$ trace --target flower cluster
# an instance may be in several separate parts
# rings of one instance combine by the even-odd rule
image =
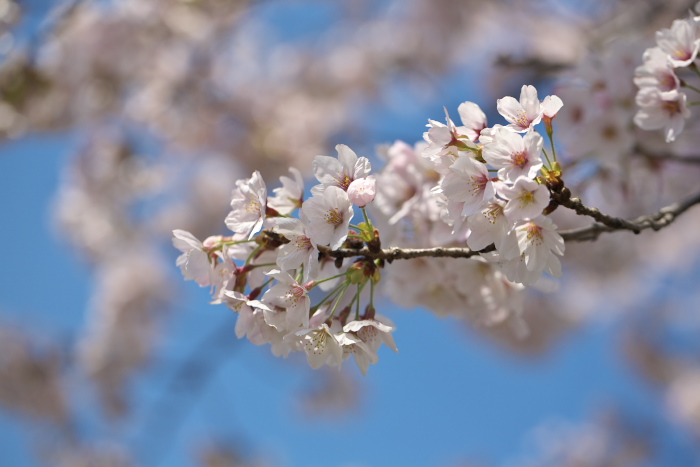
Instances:
[[[446,112],[446,123],[430,120],[422,142],[413,147],[399,140],[385,151],[387,166],[375,177],[370,162],[345,145],[336,145],[337,157],[317,156],[312,163],[317,184],[310,189],[311,197],[306,199],[302,174],[294,168],[270,197],[260,172],[236,183],[225,224],[234,235],[209,237],[202,242],[186,231],[174,230],[174,245],[183,253],[177,260],[185,278],[211,288],[214,304],[225,303],[238,314],[236,334],[256,344],[271,344],[273,354],[287,356],[294,351],[305,351],[311,367],[340,366],[351,354],[364,374],[378,359],[377,352],[382,343],[395,350],[392,321],[376,313],[373,299],[385,266],[395,259],[414,259],[406,266],[389,270],[382,285],[396,302],[403,305],[425,304],[439,315],[460,315],[486,325],[510,320],[516,335],[528,331],[520,317],[526,287],[549,289],[562,272],[560,260],[566,244],[549,215],[561,204],[609,225],[626,222],[607,217],[573,199],[564,184],[555,146],[553,121],[565,103],[557,95],[549,95],[541,101],[534,86],[523,85],[519,100],[508,96],[497,101],[497,109],[507,123],[489,126],[484,112],[473,102],[463,102],[458,109],[462,125],[458,126]],[[674,21],[673,28],[657,33],[658,47],[645,51],[643,64],[636,73],[638,111],[635,120],[642,129],[666,128],[667,142],[681,132],[687,117],[686,96],[678,89],[692,86],[676,75],[676,68],[688,67],[700,74],[694,63],[700,43],[695,37],[696,19]],[[460,263],[446,258],[444,247],[456,248],[455,256],[471,258]],[[382,242],[404,247],[382,250]],[[549,144],[548,149],[538,126],[543,125]],[[353,225],[356,212],[362,212],[362,221]]]
[[[699,92],[698,88],[693,86],[679,76],[678,72],[683,68],[688,68],[696,74],[700,75],[695,61],[700,47],[700,39],[697,35],[697,22],[700,17],[675,20],[670,29],[662,29],[656,33],[657,46],[646,50],[643,57],[644,63],[636,69],[634,82],[639,88],[636,98],[636,103],[640,108],[634,119],[635,123],[644,130],[664,129],[666,141],[671,143],[684,130],[686,120],[690,115],[686,94],[679,89],[683,87]]]
[[[543,214],[550,204],[548,181],[554,181],[559,173],[554,146],[552,120],[564,104],[558,96],[548,96],[540,103],[535,87],[526,85],[522,89],[519,101],[510,96],[500,99],[497,105],[498,111],[509,123],[488,128],[484,112],[474,103],[466,102],[458,108],[464,126],[457,127],[447,114],[447,125],[431,120],[424,138],[428,144],[422,154],[432,162],[434,170],[442,175],[439,183],[433,190],[442,204],[442,216],[453,228],[453,234],[463,230],[467,245],[474,250],[481,250],[493,243],[496,249],[490,258],[499,264],[510,281],[527,285],[534,285],[546,270],[553,277],[561,276],[561,266],[557,255],[563,255],[564,243],[551,220]],[[543,119],[552,145],[553,163],[544,150],[544,138],[534,129]]]
[[[231,210],[224,223],[235,235],[210,237],[202,242],[186,231],[174,230],[174,244],[182,253],[177,262],[185,278],[212,289],[213,303],[224,303],[239,314],[235,332],[239,338],[245,336],[255,344],[272,344],[273,354],[286,356],[293,351],[305,351],[312,368],[319,368],[324,365],[339,366],[352,355],[363,373],[378,360],[377,351],[383,342],[396,351],[392,333],[394,326],[390,320],[376,313],[373,302],[375,285],[379,280],[379,260],[364,258],[348,266],[326,254],[346,244],[375,241],[375,231],[363,207],[375,197],[375,179],[370,174],[371,166],[367,158],[358,156],[346,145],[337,145],[338,157],[316,156],[312,169],[319,183],[311,189],[312,196],[304,201],[304,183],[299,171],[291,169],[292,177],[281,177],[282,186],[273,190],[274,196],[268,196],[266,185],[257,171],[248,180],[239,180],[232,196]],[[365,222],[356,227],[352,223],[355,205],[365,213]],[[320,290],[322,297],[312,306],[315,289]],[[368,296],[369,302],[363,309],[360,302]],[[291,217],[297,211],[299,218]]]
[[[186,231],[174,230],[174,245],[183,253],[177,260],[185,278],[212,289],[213,303],[224,303],[239,314],[235,333],[257,344],[271,344],[274,354],[286,356],[293,351],[305,351],[311,367],[338,366],[352,355],[363,373],[378,360],[377,351],[382,342],[394,350],[393,322],[375,312],[374,293],[386,261],[382,255],[379,224],[388,239],[401,240],[400,223],[412,225],[414,244],[466,246],[474,252],[495,246],[465,265],[457,265],[451,280],[441,276],[441,286],[423,294],[453,298],[447,308],[465,308],[465,303],[478,310],[483,322],[494,323],[522,310],[522,290],[541,281],[544,272],[558,278],[562,271],[558,257],[564,253],[564,242],[547,214],[552,211],[549,191],[562,182],[552,140],[552,162],[543,148],[543,139],[534,126],[544,121],[548,137],[553,138],[552,120],[564,103],[556,96],[549,96],[541,103],[533,86],[523,86],[520,101],[508,96],[498,101],[498,110],[509,123],[488,128],[485,115],[477,105],[467,101],[458,108],[464,125],[457,127],[448,115],[446,124],[431,120],[420,157],[411,147],[398,141],[388,152],[390,162],[377,178],[373,177],[369,160],[344,145],[336,146],[338,157],[316,156],[312,168],[318,183],[310,189],[311,197],[305,200],[302,174],[294,168],[269,197],[266,185],[258,172],[236,184],[226,225],[235,235],[210,237],[202,242]],[[408,267],[389,278],[393,296],[404,274],[403,295],[411,295],[408,289],[421,290],[417,280],[404,277]],[[373,224],[365,207],[376,199]],[[352,224],[356,209],[362,212],[363,222]],[[355,256],[356,262],[344,266],[343,258]],[[455,277],[461,279],[453,287],[457,295],[448,290]]]

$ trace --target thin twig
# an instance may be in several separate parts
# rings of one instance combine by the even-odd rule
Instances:
[[[657,231],[669,225],[680,215],[693,206],[700,203],[700,191],[684,200],[665,207],[655,213],[642,216],[630,221],[625,221],[626,225],[634,226],[634,229],[624,228],[617,228],[607,225],[595,224],[585,227],[560,232],[560,234],[565,241],[592,241],[597,239],[600,234],[625,229],[634,231],[637,233],[643,230],[650,229]]]
[[[630,230],[637,234],[643,229],[640,226],[633,222],[611,216],[601,213],[599,209],[585,206],[579,198],[571,198],[568,189],[565,188],[560,191],[551,190],[551,198],[561,205],[573,210],[579,215],[583,215],[591,217],[601,224],[615,230]]]

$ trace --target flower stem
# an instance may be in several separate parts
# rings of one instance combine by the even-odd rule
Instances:
[[[370,220],[366,211],[365,207],[362,207],[361,210],[362,210],[365,221],[365,222],[370,228],[373,232],[373,226]]]
[[[343,285],[344,286],[340,295],[336,300],[329,317],[328,320],[332,319],[340,302],[341,301],[350,285],[350,281],[346,281]]]
[[[335,279],[339,277],[345,276],[347,274],[347,270],[346,272],[324,279],[320,280],[314,282],[314,287],[319,284],[330,280]]]
[[[318,310],[324,303],[330,299],[334,298],[339,292],[344,284],[345,283],[342,283],[337,286],[322,299],[318,304],[313,307],[312,306],[312,310]]]
[[[554,161],[557,162],[557,157],[556,152],[552,135],[548,135],[549,137],[550,142],[553,156]]]
[[[247,259],[244,264],[244,266],[246,266],[250,263],[259,252],[262,248],[262,246],[260,245],[253,250]]]
[[[250,265],[250,269],[256,269],[254,268],[264,267],[277,266],[277,263],[266,263],[264,264],[256,264]]]
[[[545,149],[543,148],[542,150],[546,160],[548,164],[548,166],[547,168],[551,170],[552,166],[552,164]]]
[[[685,82],[682,85],[682,86],[690,89],[695,91],[696,92],[700,93],[700,89],[697,88]],[[697,73],[697,68],[696,71]]]

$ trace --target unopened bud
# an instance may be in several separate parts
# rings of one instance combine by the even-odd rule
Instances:
[[[349,198],[352,203],[361,208],[366,206],[370,202],[374,200],[376,193],[376,180],[373,175],[367,177],[358,179],[353,181],[348,187],[347,192]]]
[[[353,284],[360,284],[365,283],[367,279],[365,273],[365,265],[363,261],[358,261],[351,265],[348,269],[348,280]]]

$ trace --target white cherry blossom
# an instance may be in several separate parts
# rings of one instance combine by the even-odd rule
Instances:
[[[326,323],[324,323],[315,328],[307,328],[296,332],[284,338],[285,340],[292,341],[300,341],[307,356],[308,362],[313,369],[317,369],[326,364],[330,366],[341,366],[343,357],[343,351],[340,344]]]
[[[268,205],[281,214],[288,215],[301,206],[304,196],[304,185],[303,178],[300,171],[293,167],[289,169],[294,179],[286,176],[280,176],[281,186],[273,190],[274,196],[268,199]]]
[[[259,172],[255,171],[250,179],[244,180],[238,180],[236,183],[237,187],[233,192],[231,203],[232,210],[225,219],[225,223],[228,228],[234,232],[245,234],[249,234],[249,239],[262,229],[266,214],[267,198],[267,191],[266,186]]]
[[[558,113],[564,105],[562,99],[555,95],[548,95],[542,102],[543,120],[552,122],[551,121]]]
[[[443,193],[450,202],[457,202],[464,203],[461,214],[463,216],[469,216],[480,210],[485,201],[491,199],[495,193],[492,181],[491,182],[486,164],[481,163],[468,156],[464,156],[459,158],[450,168],[447,174],[440,183],[439,187],[434,191],[437,193]]]
[[[467,225],[470,231],[467,240],[467,246],[473,250],[478,251],[484,249],[493,242],[499,252],[503,256],[507,249],[507,244],[515,242],[514,237],[508,234],[512,231],[512,224],[507,218],[504,211],[506,202],[493,198],[484,209],[467,218]]]
[[[350,333],[341,332],[333,334],[341,346],[343,353],[343,359],[347,359],[352,355],[362,374],[366,376],[370,364],[378,364],[378,354],[370,348],[368,344],[354,334]],[[334,324],[338,322],[335,320]]]
[[[371,170],[371,165],[369,161],[366,157],[358,157],[354,151],[344,144],[339,144],[335,147],[338,153],[338,159],[332,157],[319,155],[314,158],[313,165],[313,172],[320,184],[312,187],[311,191],[313,195],[320,195],[329,187],[334,186],[346,191],[353,181],[368,176]]]
[[[355,212],[346,192],[335,186],[329,186],[323,193],[315,195],[304,202],[302,206],[302,212],[309,219],[310,223],[307,229],[310,238],[317,244],[328,245],[333,249],[339,248],[347,238],[349,225]]]
[[[308,327],[309,323],[310,307],[310,299],[308,295],[308,291],[304,285],[300,284],[293,278],[288,273],[277,270],[272,270],[267,274],[277,280],[277,284],[270,288],[264,295],[262,299],[262,303],[275,307],[283,308],[286,312],[285,316],[286,328],[290,330],[296,329],[300,326]],[[279,322],[269,323],[279,328]]]
[[[265,328],[269,327],[264,320],[263,311],[259,308],[255,308],[254,305],[260,302],[253,302],[249,301],[248,297],[239,292],[233,291],[225,291],[227,305],[238,314],[235,330],[236,335],[239,339],[245,336],[255,345],[261,345],[269,342],[265,337]]]
[[[690,112],[686,105],[686,94],[676,91],[662,92],[656,88],[642,88],[637,95],[636,101],[640,108],[634,118],[635,124],[645,130],[649,130],[664,129],[666,142],[672,142],[683,131],[685,124],[685,119],[690,116]]]
[[[696,58],[700,45],[700,41],[696,36],[697,25],[692,18],[674,20],[670,29],[663,29],[656,32],[656,42],[660,49],[668,55],[671,65],[676,68],[689,66]]]
[[[459,105],[458,109],[462,122],[463,126],[457,129],[458,132],[468,137],[472,142],[478,142],[481,131],[487,127],[487,118],[485,114],[478,105],[472,102],[466,101]]]
[[[395,352],[399,353],[391,333],[396,329],[394,324],[389,318],[376,314],[373,319],[366,319],[348,322],[343,328],[343,331],[347,333],[354,332],[364,342],[368,344],[369,348],[375,353],[383,343]]]
[[[276,221],[276,231],[285,236],[290,242],[279,247],[277,259],[276,261],[282,271],[287,271],[304,266],[304,282],[317,277],[319,271],[318,250],[316,243],[313,242],[306,231],[307,222],[293,218],[281,218]]]
[[[678,89],[681,83],[678,78],[667,54],[659,47],[647,49],[644,53],[643,58],[644,64],[636,68],[634,80],[635,85],[640,88],[646,88],[650,87],[659,89],[662,93]]]
[[[504,210],[505,214],[511,221],[515,221],[523,219],[531,219],[539,216],[549,203],[549,190],[543,185],[538,184],[536,181],[525,177],[520,177],[515,181],[514,185],[510,187],[503,185],[499,185],[498,193],[508,201]]]
[[[551,276],[556,278],[561,276],[561,263],[556,255],[563,256],[565,249],[565,245],[563,240],[556,230],[557,227],[548,216],[540,216],[522,223],[515,228],[519,249],[523,257],[527,270],[540,272],[544,271],[548,272]]]
[[[208,254],[204,249],[204,245],[195,237],[189,231],[179,230],[173,230],[173,245],[183,253],[176,259],[176,265],[181,268],[185,280],[193,280],[202,287],[212,285],[213,263]]]
[[[502,180],[513,182],[519,177],[523,176],[531,179],[535,177],[543,165],[541,154],[544,139],[536,132],[531,130],[523,138],[518,134],[506,129],[501,129],[496,133],[495,141],[484,146],[483,151],[483,158],[493,167],[499,169],[498,174]]]
[[[520,100],[518,101],[511,96],[507,96],[497,101],[497,111],[510,123],[507,127],[517,132],[525,132],[541,121],[543,113],[542,107],[538,97],[536,87],[529,85],[523,85],[521,89]]]

